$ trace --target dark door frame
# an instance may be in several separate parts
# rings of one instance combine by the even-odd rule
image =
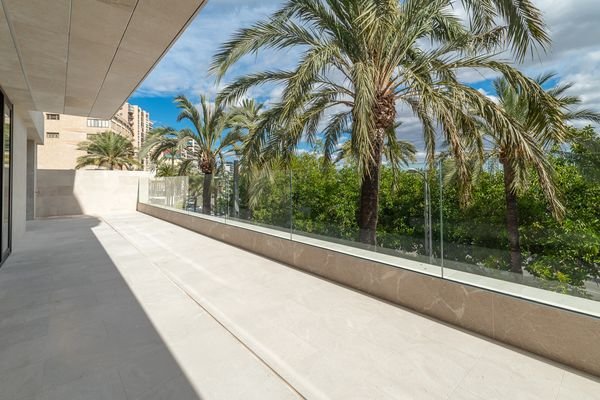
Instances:
[[[5,124],[4,117],[4,106],[7,105],[9,109],[10,126],[9,139],[10,143],[8,144],[9,154],[8,176],[9,184],[8,191],[9,189],[8,198],[9,203],[8,216],[8,228],[7,249],[4,253],[0,247],[0,267],[12,251],[12,236],[13,214],[13,167],[14,153],[13,149],[14,137],[14,107],[0,86],[0,147],[2,150],[0,162],[0,227],[1,225],[2,212],[4,209],[4,197],[3,195],[5,171],[4,160],[5,139],[4,128]],[[0,228],[0,246],[2,242],[2,232]]]

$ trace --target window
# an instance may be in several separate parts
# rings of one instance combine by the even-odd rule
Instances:
[[[110,120],[93,119],[89,118],[87,121],[87,125],[88,127],[105,128],[110,128]]]
[[[49,120],[60,120],[60,114],[50,113],[48,114],[46,114],[46,119]]]
[[[59,137],[59,133],[57,132],[47,132],[46,136],[47,138],[58,139]]]
[[[98,135],[96,134],[92,134],[88,133],[87,136],[87,140],[92,140]]]

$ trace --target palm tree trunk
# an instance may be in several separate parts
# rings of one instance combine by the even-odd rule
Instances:
[[[362,178],[360,199],[358,220],[359,230],[359,241],[369,245],[376,245],[376,232],[378,220],[380,171],[383,145],[384,129],[377,129],[375,142],[372,151],[372,158],[366,167]]]
[[[386,132],[394,126],[396,114],[395,101],[395,94],[383,88],[383,91],[379,92],[373,109],[374,125],[374,134],[372,138],[371,156],[365,167],[362,178],[358,221],[359,229],[359,240],[363,243],[376,246],[376,232],[378,221],[380,173],[383,149]]]
[[[204,177],[203,186],[203,190],[202,194],[203,200],[202,212],[206,214],[211,214],[211,190],[212,178],[212,174],[206,174],[205,172]]]
[[[514,172],[509,163],[503,161],[504,171],[504,183],[506,207],[506,226],[509,244],[510,260],[510,270],[515,273],[522,274],[522,260],[520,244],[518,207],[517,195],[511,187],[511,183],[514,179]]]

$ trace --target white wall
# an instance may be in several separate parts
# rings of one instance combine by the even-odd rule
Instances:
[[[35,194],[37,190],[36,187],[36,167],[37,151],[37,147],[36,143],[32,140],[27,140],[27,172],[26,195],[26,220],[33,220],[35,217]]]
[[[149,176],[149,172],[137,171],[78,170],[48,170],[38,169],[37,174],[37,185],[36,214],[38,218],[84,214],[98,216],[109,214],[136,210],[138,185],[139,177]]]
[[[25,232],[26,226],[26,198],[27,164],[27,131],[22,121],[15,111],[13,118],[13,151],[12,155],[13,159],[13,185],[12,208],[12,237],[13,243],[18,242]]]

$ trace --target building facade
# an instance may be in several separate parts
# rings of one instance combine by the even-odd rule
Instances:
[[[131,140],[137,153],[143,144],[147,134],[152,127],[149,113],[135,105],[124,103],[110,120],[63,114],[49,113],[44,113],[44,128],[45,144],[38,148],[37,169],[75,169],[76,159],[86,153],[76,149],[82,141],[90,140],[93,136],[106,131],[113,131]],[[148,168],[148,163],[144,160],[143,164],[144,169]]]

